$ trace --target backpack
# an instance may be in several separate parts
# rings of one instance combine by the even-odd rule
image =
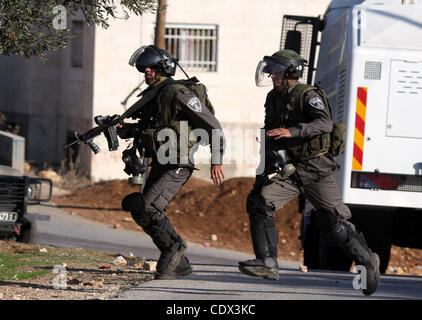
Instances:
[[[207,89],[205,85],[199,82],[199,81],[196,77],[192,77],[184,80],[175,80],[171,82],[168,86],[172,90],[164,90],[162,91],[167,92],[166,96],[162,97],[163,103],[168,97],[172,97],[174,92],[182,88],[186,87],[196,95],[200,101],[202,105],[208,108],[213,115],[215,115],[215,111],[213,106],[208,97],[207,93]]]
[[[330,134],[330,146],[328,151],[331,155],[335,157],[344,153],[345,146],[346,126],[343,122],[333,122],[333,128]],[[331,105],[323,89],[317,86],[313,86],[305,90],[301,93],[301,100],[303,95],[307,91],[311,89],[317,89],[321,95],[324,99],[330,111],[331,119],[332,117],[332,110]]]

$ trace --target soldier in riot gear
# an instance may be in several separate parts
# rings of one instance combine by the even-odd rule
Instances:
[[[189,274],[193,271],[187,258],[184,254],[188,244],[177,234],[165,213],[170,201],[191,176],[194,166],[192,155],[195,150],[196,141],[186,141],[186,156],[182,151],[182,128],[185,121],[188,134],[186,138],[190,139],[192,130],[199,128],[206,130],[210,138],[215,130],[220,132],[218,143],[211,143],[212,162],[211,167],[211,177],[214,183],[218,185],[222,183],[224,176],[222,165],[222,159],[224,148],[224,138],[220,123],[215,117],[212,105],[207,96],[205,88],[195,77],[187,80],[175,80],[171,77],[175,74],[177,62],[168,52],[153,45],[148,45],[137,49],[130,59],[129,64],[136,67],[138,71],[145,74],[145,80],[149,87],[141,93],[142,97],[140,101],[146,98],[153,89],[156,93],[132,116],[133,119],[139,119],[138,123],[125,123],[118,128],[118,135],[122,138],[139,137],[143,148],[143,155],[147,158],[151,158],[151,169],[142,193],[133,193],[125,197],[122,202],[123,209],[130,212],[135,220],[151,238],[161,253],[158,261],[155,275],[155,279],[172,279]],[[175,135],[169,135],[167,140],[160,139],[161,130],[171,130]],[[175,146],[177,152],[164,152],[166,145]],[[163,158],[166,154],[173,154],[173,157]]]
[[[266,164],[266,173],[258,175],[252,191],[248,196],[246,209],[250,220],[250,228],[255,259],[239,262],[239,270],[247,275],[279,280],[277,257],[278,236],[274,220],[274,212],[301,193],[315,206],[316,210],[312,217],[312,223],[322,230],[328,240],[340,246],[357,264],[366,266],[367,272],[367,288],[362,291],[366,295],[374,294],[380,281],[379,266],[379,257],[369,249],[362,234],[356,231],[355,226],[347,220],[351,218],[350,209],[343,203],[333,174],[338,168],[330,148],[333,125],[330,108],[327,97],[322,89],[299,83],[298,79],[302,76],[305,60],[293,50],[281,50],[270,56],[266,56],[258,65],[255,78],[257,86],[273,85],[273,89],[268,93],[265,104]],[[273,154],[272,158],[267,156]]]

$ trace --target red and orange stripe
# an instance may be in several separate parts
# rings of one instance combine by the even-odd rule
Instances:
[[[355,123],[354,146],[353,155],[353,159],[352,170],[362,170],[363,156],[364,145],[365,129],[366,112],[367,96],[367,88],[363,87],[358,87],[357,94],[356,114]]]

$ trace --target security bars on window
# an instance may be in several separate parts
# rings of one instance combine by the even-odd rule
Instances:
[[[166,49],[175,57],[179,59],[179,62],[184,69],[194,71],[217,72],[217,50],[218,30],[217,25],[205,25],[173,24],[167,24],[165,37]]]

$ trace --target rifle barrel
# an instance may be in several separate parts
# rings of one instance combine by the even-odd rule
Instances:
[[[78,140],[76,140],[74,141],[69,144],[65,146],[65,150],[66,149],[75,144],[81,142]]]

